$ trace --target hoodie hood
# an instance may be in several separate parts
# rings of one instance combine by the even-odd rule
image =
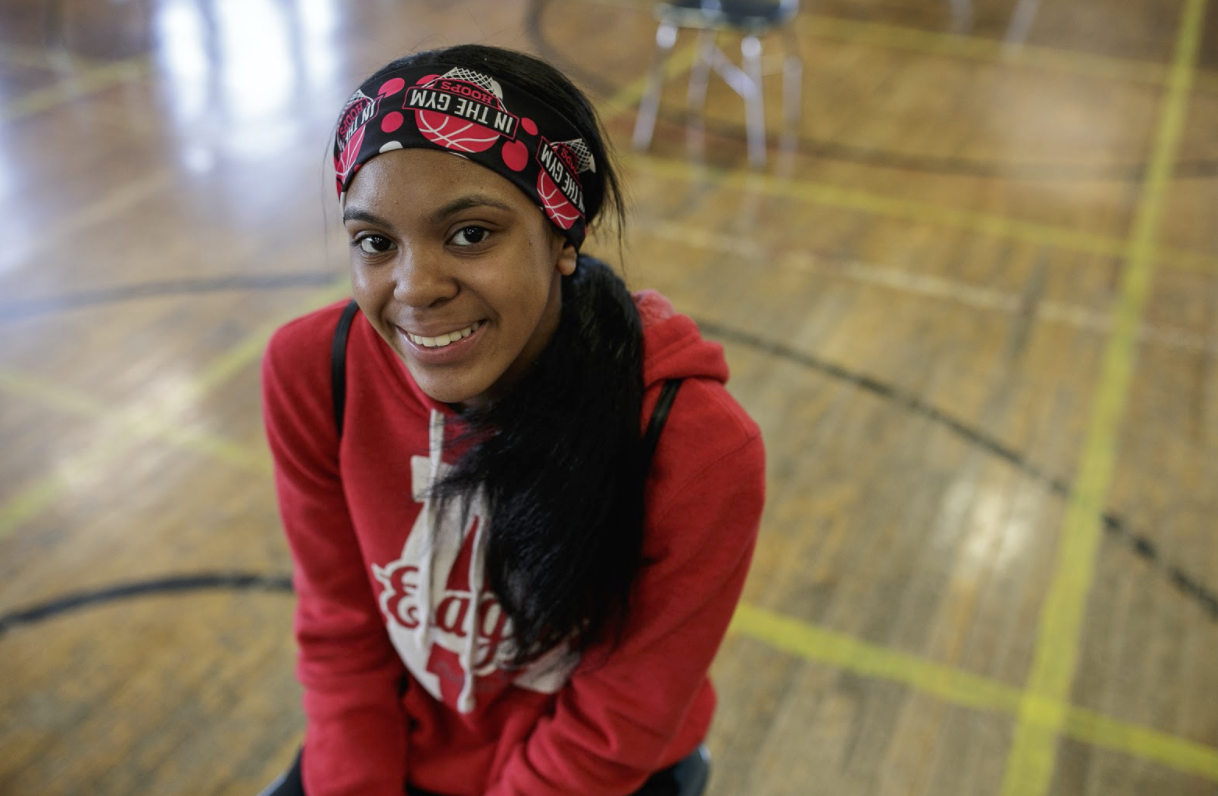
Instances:
[[[711,379],[724,384],[728,380],[729,372],[722,345],[704,339],[691,317],[677,313],[667,298],[654,291],[646,290],[634,294],[644,331],[644,358],[643,377],[645,389],[669,379],[681,379],[694,377]]]

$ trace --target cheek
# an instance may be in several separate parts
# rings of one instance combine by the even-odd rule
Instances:
[[[382,337],[392,344],[393,332],[385,325],[382,314],[387,304],[392,299],[393,287],[391,282],[386,280],[378,271],[351,263],[351,288],[353,297],[359,305],[362,313]]]
[[[352,258],[350,265],[350,271],[352,290],[356,297],[363,304],[365,299],[371,302],[377,300],[387,292],[391,295],[393,288],[391,270],[383,268],[373,268]]]
[[[504,287],[502,304],[504,311],[512,315],[519,324],[529,330],[536,325],[549,303],[551,286],[551,279],[548,274],[544,274],[537,271],[531,271],[526,274],[522,274],[511,284]]]
[[[518,284],[522,300],[539,311],[547,305],[556,286],[555,279],[557,272],[556,258],[551,255],[548,237],[538,236],[529,249],[525,271],[519,275]]]

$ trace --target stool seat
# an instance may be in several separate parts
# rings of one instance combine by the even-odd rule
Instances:
[[[703,796],[709,779],[711,757],[706,745],[699,745],[696,749],[670,769],[672,779],[677,786],[676,796]],[[302,750],[298,750],[291,766],[260,792],[258,796],[305,796],[302,775]],[[418,793],[413,788],[407,788],[407,794]]]
[[[654,15],[660,22],[666,21],[681,27],[701,29],[731,28],[747,33],[759,35],[789,22],[798,11],[798,4],[758,0],[672,0],[655,4]]]

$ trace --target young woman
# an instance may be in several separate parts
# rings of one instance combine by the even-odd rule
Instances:
[[[265,420],[298,595],[296,630],[307,727],[302,754],[277,793],[400,795],[404,791],[455,796],[614,796],[665,792],[672,767],[698,747],[715,705],[707,672],[743,587],[763,503],[763,451],[758,429],[724,389],[728,371],[721,351],[654,291],[632,295],[606,265],[579,252],[588,225],[608,212],[623,217],[617,181],[599,122],[588,100],[555,69],[531,56],[482,46],[463,46],[406,57],[377,72],[351,97],[339,120],[334,148],[337,187],[348,237],[353,289],[358,308],[345,343],[334,335],[345,306],[337,304],[290,323],[274,334],[263,364]],[[332,379],[332,361],[345,347],[345,387]]]

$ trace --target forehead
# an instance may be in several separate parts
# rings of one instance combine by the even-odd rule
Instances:
[[[455,154],[422,148],[406,148],[383,153],[365,162],[349,184],[345,201],[347,207],[376,208],[383,212],[423,212],[447,205],[455,199],[473,194],[485,196],[521,212],[541,213],[522,191],[505,178],[487,168]]]

